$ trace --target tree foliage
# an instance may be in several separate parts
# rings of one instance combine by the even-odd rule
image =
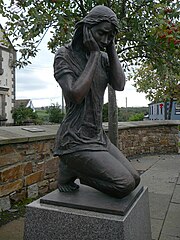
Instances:
[[[162,48],[157,52],[159,56],[158,60],[148,59],[142,64],[140,68],[136,68],[134,72],[131,76],[135,82],[135,86],[138,92],[144,92],[147,94],[147,98],[151,101],[168,101],[172,98],[180,99],[180,95],[178,94],[180,81],[180,70],[179,72],[180,64],[180,58],[179,60],[180,52],[180,27],[179,16],[175,14],[174,4],[173,5],[163,9],[163,16],[160,15],[160,19],[159,25],[155,26],[154,31],[158,44]]]
[[[143,92],[145,93],[147,98],[151,101],[159,102],[161,101],[165,101],[165,102],[170,100],[170,98],[175,98],[179,100],[180,102],[180,76],[178,73],[174,74],[171,69],[163,69],[165,70],[163,73],[159,74],[157,69],[153,68],[152,64],[145,64],[147,65],[143,65],[138,69],[135,72],[132,76],[134,80],[135,84],[134,85],[136,88],[138,92]]]
[[[164,34],[167,14],[170,22],[176,27],[179,15],[178,9],[179,5],[178,1],[162,0],[153,1],[151,0],[139,0],[135,1],[127,0],[100,0],[92,1],[86,0],[82,1],[76,0],[30,0],[24,1],[16,0],[6,1],[0,0],[0,14],[8,19],[5,29],[6,33],[12,38],[13,43],[19,50],[21,54],[18,64],[20,67],[24,66],[30,62],[30,57],[35,57],[38,51],[38,47],[47,31],[51,30],[51,37],[48,43],[48,48],[53,52],[55,52],[57,48],[71,39],[75,24],[78,21],[93,7],[96,5],[103,4],[113,9],[119,20],[119,32],[116,41],[117,47],[121,60],[126,68],[132,64],[139,64],[139,61],[145,61],[145,59],[153,59],[154,63],[156,67],[163,64],[162,58],[167,61],[171,59],[174,65],[174,61],[172,58],[172,52],[174,49],[175,42],[171,41],[172,33],[169,32],[167,38],[170,43],[170,47],[168,51],[165,43],[162,44],[162,34]],[[179,33],[179,28],[178,31],[174,31],[173,36],[176,40],[176,46],[179,42],[177,37]]]
[[[25,125],[31,123],[36,124],[40,123],[38,121],[38,116],[36,112],[34,112],[32,111],[34,110],[29,107],[25,107],[24,105],[20,105],[19,107],[14,109],[12,116],[16,125]]]
[[[131,118],[136,115],[143,114],[143,117],[149,113],[149,108],[147,107],[128,107],[126,108],[122,107],[118,109],[119,115],[118,120],[119,122],[123,122],[130,121]]]
[[[143,121],[144,117],[144,114],[142,113],[137,113],[133,115],[129,118],[129,121]]]
[[[124,108],[126,107],[120,107],[122,108],[118,108],[118,120],[119,122],[134,121],[138,121],[143,120],[144,116],[148,114],[149,112],[149,108],[147,107],[130,107]],[[105,103],[103,106],[103,110],[102,121],[104,122],[108,122],[108,103]],[[132,120],[130,120],[134,118],[136,119]],[[138,117],[139,116],[141,117]],[[137,119],[139,120],[136,120]]]
[[[62,111],[60,107],[60,105],[56,104],[57,105],[53,104],[48,108],[47,112],[49,115],[49,122],[56,123],[61,123],[64,117],[64,113],[62,113]]]

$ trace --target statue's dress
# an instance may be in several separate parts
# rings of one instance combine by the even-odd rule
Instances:
[[[102,127],[102,113],[103,101],[104,93],[108,83],[108,62],[107,57],[105,53],[101,53],[96,69],[91,87],[88,94],[80,104],[77,104],[70,99],[69,96],[65,95],[65,99],[67,108],[67,114],[58,131],[55,151],[55,155],[61,155],[65,154],[84,150],[99,151],[107,151],[108,139]],[[78,56],[78,52],[73,52],[70,45],[59,49],[55,57],[55,78],[59,81],[62,88],[66,83],[60,80],[64,74],[71,74],[75,80],[80,76],[84,69],[87,62],[87,57]]]

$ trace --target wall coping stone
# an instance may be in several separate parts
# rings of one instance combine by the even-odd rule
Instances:
[[[35,125],[29,126],[14,126],[0,127],[0,145],[2,145],[14,143],[19,143],[32,142],[42,140],[54,139],[56,135],[59,126],[60,125],[57,124],[53,125],[39,125],[33,126]],[[143,121],[123,122],[119,122],[118,125],[119,130],[122,129],[137,128],[161,126],[176,126],[180,125],[180,120],[166,120],[160,121],[162,120],[157,120],[155,121]],[[105,130],[108,130],[108,122],[102,124]],[[22,129],[25,128],[29,129],[29,131]],[[37,131],[33,131],[36,127]],[[32,128],[32,133],[31,131]]]
[[[148,120],[144,120],[146,121],[137,121],[123,122],[119,122],[118,125],[118,129],[122,129],[137,128],[149,127],[160,126],[176,126],[180,125],[180,120],[152,120],[154,121]],[[105,130],[108,130],[108,122],[104,123],[103,122],[103,126]]]

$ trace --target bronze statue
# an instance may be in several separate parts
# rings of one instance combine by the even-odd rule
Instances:
[[[139,175],[122,153],[109,140],[102,127],[102,116],[103,98],[106,87],[109,83],[115,90],[123,91],[125,84],[125,77],[122,69],[115,49],[114,38],[118,29],[117,17],[112,10],[104,6],[95,6],[84,19],[76,24],[75,28],[75,32],[71,43],[60,48],[55,55],[54,68],[54,74],[55,78],[61,87],[66,101],[67,113],[57,133],[54,156],[60,156],[58,188],[62,192],[76,191],[79,187],[74,181],[79,178],[81,183],[92,187],[102,192],[115,197],[121,198],[127,195],[136,188],[140,181]]]

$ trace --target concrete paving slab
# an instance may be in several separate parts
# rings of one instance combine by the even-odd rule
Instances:
[[[178,204],[170,203],[170,205],[167,216],[166,217],[162,231],[162,235],[168,235],[174,237],[179,237],[180,239],[180,204]]]
[[[158,161],[148,170],[141,176],[142,182],[144,185],[148,186],[149,190],[149,192],[152,192],[160,194],[165,194],[169,195],[173,193],[174,187],[176,183],[179,176],[180,162],[180,156],[178,155],[173,156],[171,155],[164,155],[166,156],[162,156],[162,159]],[[171,156],[171,160],[169,162],[169,156]]]
[[[171,195],[163,194],[158,194],[150,192],[149,193],[149,200],[150,212],[151,218],[162,220],[164,219],[166,215],[168,210],[169,204],[171,197]]]
[[[158,194],[162,194],[171,195],[173,192],[174,186],[175,188],[175,183],[164,183],[164,180],[150,175],[143,176],[144,175],[144,173],[141,178],[141,181],[142,185],[147,186],[148,186],[149,192],[157,193]]]
[[[158,240],[158,238],[160,234],[161,229],[163,224],[163,220],[156,219],[152,218],[154,219],[151,218],[151,228],[152,236],[152,240]]]
[[[160,239],[158,240],[179,240],[180,238],[178,237],[171,236],[169,235],[163,235],[165,234],[161,235]]]
[[[139,157],[131,159],[130,161],[135,168],[136,170],[141,171],[146,171],[153,166],[153,165],[159,161],[160,157],[160,156],[155,157],[153,156],[144,156],[146,157],[141,158],[143,157]]]
[[[179,154],[177,155],[166,155],[161,158],[161,160],[156,163],[158,164],[153,165],[152,170],[158,169],[157,170],[161,169],[161,171],[171,171],[169,172],[173,171],[177,173],[178,173],[180,168],[177,167],[180,167],[180,156]]]
[[[179,173],[179,177],[177,183],[179,186],[180,184],[180,175]]]
[[[164,171],[159,169],[155,169],[157,170],[151,168],[150,173],[148,170],[145,174],[146,177],[151,176],[151,178],[156,180],[159,181],[164,181],[164,183],[176,183],[178,178],[179,173],[169,169],[169,170]]]
[[[171,202],[174,203],[179,203],[180,205],[180,185],[176,185],[173,195]]]
[[[24,228],[24,218],[20,218],[18,219],[13,221],[5,225],[1,226],[0,231],[0,239],[3,240],[23,240]]]

